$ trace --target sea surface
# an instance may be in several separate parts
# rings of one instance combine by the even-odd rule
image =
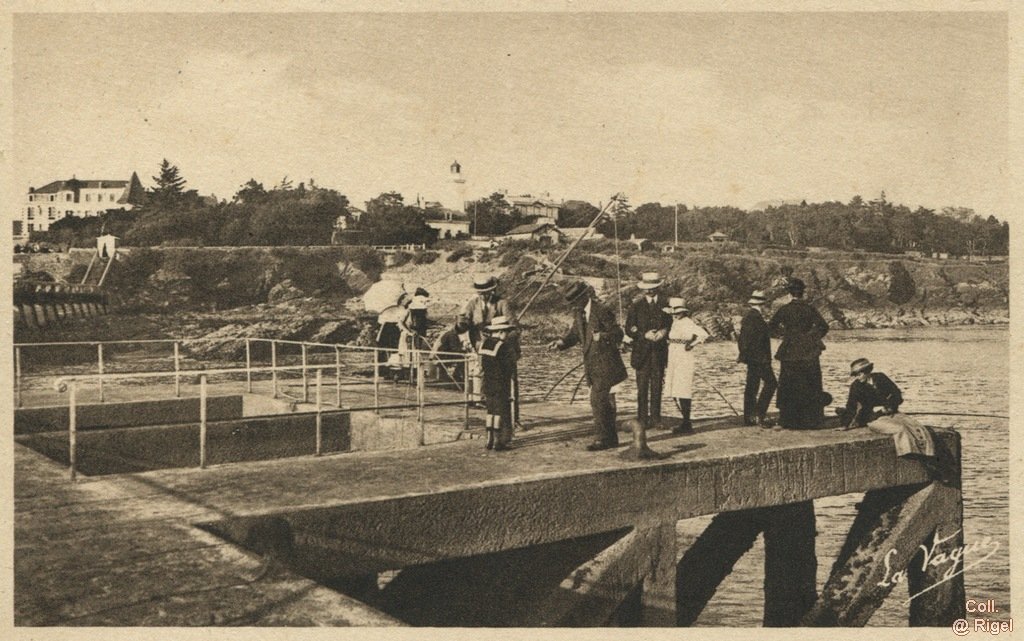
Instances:
[[[901,409],[908,412],[974,413],[1009,416],[1009,330],[1004,327],[980,328],[922,328],[883,330],[834,331],[826,337],[827,348],[821,359],[825,389],[835,397],[834,405],[845,403],[849,363],[859,357],[867,357],[901,387],[906,401]],[[1004,620],[1010,618],[1009,527],[1009,420],[998,418],[920,416],[925,424],[956,428],[963,437],[963,478],[965,543],[972,544],[988,539],[997,546],[994,555],[965,572],[966,597],[981,600],[993,599],[1000,611],[991,618]],[[759,539],[754,548],[738,562],[696,623],[700,626],[759,626],[762,620],[764,543]],[[730,405],[741,412],[745,368],[737,362],[734,342],[713,342],[698,347],[693,412],[695,418],[733,414]],[[817,542],[819,589],[824,583],[854,517],[860,493],[815,500],[818,535]],[[579,349],[553,353],[538,346],[525,347],[519,371],[525,396],[543,396],[567,370],[580,361]],[[898,585],[870,621],[870,626],[907,626],[907,588]],[[710,516],[680,521],[677,528],[681,551],[703,530]],[[570,401],[580,376],[577,370],[552,391],[550,398]],[[636,403],[632,376],[619,396],[620,416],[631,416]],[[587,408],[587,390],[580,386],[574,402]],[[668,399],[662,409],[665,416],[679,415]]]

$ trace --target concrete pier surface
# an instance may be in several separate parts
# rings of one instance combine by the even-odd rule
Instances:
[[[623,455],[630,435],[620,433],[623,448],[588,453],[591,419],[585,406],[556,403],[524,404],[522,416],[529,430],[517,433],[511,452],[487,452],[477,439],[397,450],[345,453],[91,477],[70,484],[65,467],[22,445],[15,443],[15,625],[203,626],[212,625],[397,625],[400,620],[324,585],[351,586],[354,580],[412,567],[579,540],[608,546],[626,531],[640,532],[645,541],[675,520],[707,514],[789,504],[821,497],[927,483],[933,479],[922,464],[898,458],[891,438],[866,430],[773,431],[741,426],[735,418],[697,421],[695,435],[648,432],[648,444],[662,458],[637,461]],[[560,620],[518,618],[515,624],[539,624]],[[308,567],[292,562],[303,555]],[[676,558],[670,545],[662,554]]]

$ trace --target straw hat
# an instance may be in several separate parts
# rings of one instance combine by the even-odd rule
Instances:
[[[667,307],[663,308],[664,312],[673,315],[683,313],[687,313],[690,311],[686,306],[683,299],[679,297],[670,297],[667,303]]]
[[[638,289],[647,290],[655,289],[663,285],[663,281],[658,272],[643,272],[641,275],[641,279],[637,284]]]
[[[409,309],[416,310],[423,310],[427,309],[428,305],[428,298],[424,296],[414,296],[412,301],[409,306]]]
[[[484,329],[489,332],[501,330],[514,329],[515,325],[513,320],[503,315],[500,315],[493,318],[489,324]]]
[[[874,364],[866,358],[858,358],[851,363],[850,368],[850,376],[854,377],[865,371],[869,373],[873,370]]]
[[[765,292],[762,290],[755,290],[748,301],[748,304],[753,305],[759,305],[768,303]]]
[[[475,276],[474,279],[473,286],[476,291],[482,293],[491,291],[497,288],[498,282],[497,278],[493,276]]]

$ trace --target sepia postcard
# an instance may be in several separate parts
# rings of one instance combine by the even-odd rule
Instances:
[[[1020,11],[1010,2],[532,2],[8,2],[2,17],[4,208],[10,240],[3,274],[5,423],[1,634],[11,639],[132,638],[621,638],[620,627],[643,639],[822,637],[952,639],[1021,636],[1020,497],[1020,320],[1020,206],[1022,63]]]

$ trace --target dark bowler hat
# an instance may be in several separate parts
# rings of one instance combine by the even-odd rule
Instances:
[[[563,296],[568,303],[575,303],[585,296],[589,294],[590,288],[584,281],[575,281],[567,285],[563,290]]]
[[[851,377],[856,376],[860,373],[866,371],[869,373],[873,370],[873,363],[866,358],[858,358],[851,363],[850,368],[850,373]]]
[[[793,278],[789,280],[787,286],[787,290],[792,293],[803,293],[806,288],[804,281],[798,278]]]

